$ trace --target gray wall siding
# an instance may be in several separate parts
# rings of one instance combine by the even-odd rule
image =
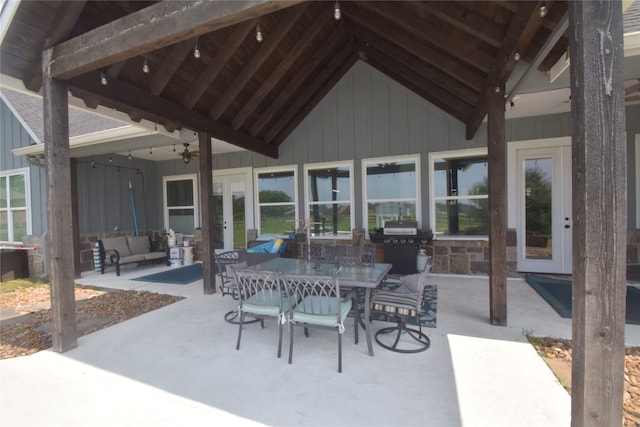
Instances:
[[[428,152],[483,147],[487,146],[486,122],[482,124],[475,137],[469,141],[465,140],[466,130],[465,126],[436,107],[362,62],[357,62],[351,69],[279,147],[280,158],[276,160],[255,154],[231,153],[214,157],[214,169],[251,166],[257,168],[269,166],[298,164],[300,173],[300,188],[302,192],[302,164],[343,160],[354,160],[356,195],[361,195],[361,159],[366,158],[420,153],[421,157],[423,228],[429,224],[428,201]],[[505,133],[507,141],[515,141],[570,136],[571,132],[570,113],[507,120]],[[635,133],[640,133],[640,106],[634,106],[627,109],[627,121],[629,168],[629,228],[638,227],[635,223],[635,201],[638,192],[635,187],[634,144]],[[361,228],[361,200],[356,196],[356,226]]]
[[[44,168],[31,165],[22,157],[13,156],[12,150],[17,148],[29,146],[36,143],[22,124],[14,114],[13,110],[5,103],[3,98],[0,98],[0,170],[6,171],[16,169],[28,168],[29,170],[32,235],[42,235],[46,229],[46,208],[45,204],[46,196],[46,177]]]
[[[156,163],[138,159],[129,160],[126,156],[113,155],[111,162],[108,155],[79,159],[78,166],[78,181],[80,229],[81,234],[101,233],[118,230],[129,233],[135,232],[134,220],[129,182],[133,185],[133,197],[138,228],[139,231],[162,229],[162,194],[157,192],[157,181],[161,179],[156,170]],[[90,162],[95,160],[95,168]]]
[[[640,197],[640,189],[636,185],[636,169],[635,160],[636,156],[635,149],[635,139],[637,134],[640,134],[640,105],[635,105],[627,108],[626,115],[627,149],[627,166],[628,186],[627,190],[628,196],[628,203],[627,207],[628,217],[628,229],[640,229],[640,225],[636,220],[636,203],[638,197]]]

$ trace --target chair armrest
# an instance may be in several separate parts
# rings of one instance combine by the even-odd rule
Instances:
[[[118,264],[120,259],[120,255],[118,251],[115,249],[105,249],[105,256],[108,256],[108,258],[111,264]],[[107,254],[112,253],[109,255]]]

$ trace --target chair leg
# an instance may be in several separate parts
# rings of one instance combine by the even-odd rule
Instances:
[[[359,307],[357,303],[357,292],[356,295],[353,299],[352,310],[353,310],[354,322],[354,340],[355,344],[358,344],[359,340],[358,332],[360,320],[359,309]]]
[[[237,345],[236,350],[239,350],[241,338],[243,324],[244,318],[244,313],[240,312],[239,313],[239,327],[238,334]]]
[[[418,353],[427,350],[430,346],[430,340],[427,335],[422,332],[420,323],[418,322],[419,329],[415,329],[407,327],[405,318],[399,318],[397,326],[383,328],[377,331],[375,335],[376,342],[382,347],[391,351],[403,353]],[[401,336],[405,332],[420,345],[416,348],[403,349],[398,346]],[[392,345],[385,344],[379,339],[379,335],[389,334],[396,332],[396,336]]]
[[[279,323],[279,339],[277,357],[280,358],[281,356],[281,352],[283,333],[283,325],[281,322],[277,322]]]
[[[342,335],[339,331],[338,333],[338,372],[341,373],[342,371]]]
[[[289,358],[288,363],[291,364],[292,362],[293,343],[294,337],[294,326],[290,324],[289,326],[290,334],[290,341]]]

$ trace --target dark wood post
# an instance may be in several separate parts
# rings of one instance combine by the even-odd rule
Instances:
[[[213,203],[213,178],[212,174],[213,166],[211,134],[204,132],[198,132],[200,156],[199,157],[199,174],[200,188],[202,228],[203,280],[203,290],[205,294],[212,294],[216,293],[215,261],[213,256],[214,248],[215,217]]]
[[[489,95],[488,116],[488,158],[489,220],[490,227],[489,232],[490,268],[490,320],[493,325],[502,326],[507,326],[506,251],[506,155],[504,99],[504,84],[497,84],[491,91]]]
[[[73,235],[71,170],[69,154],[68,103],[67,82],[51,78],[49,67],[52,49],[43,51],[42,63],[43,69],[43,114],[47,187],[46,189],[49,260],[49,272],[51,292],[52,316],[52,343],[54,351],[63,352],[77,347],[77,334],[74,287],[74,250],[68,250]]]
[[[72,234],[73,245],[74,275],[75,278],[81,278],[81,274],[82,270],[80,252],[80,242],[79,219],[78,194],[77,171],[77,159],[72,158],[70,161],[71,198],[72,220],[73,233]]]
[[[627,193],[625,118],[623,76],[623,34],[622,7],[620,1],[570,1],[569,6],[571,69],[571,92],[573,191],[573,289],[572,328],[573,346],[572,379],[572,426],[621,426],[623,413],[624,332],[625,328]]]

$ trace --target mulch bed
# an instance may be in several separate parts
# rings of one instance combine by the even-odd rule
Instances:
[[[0,330],[0,359],[29,355],[51,347],[52,343],[51,328],[50,289],[46,284],[0,294],[0,308],[6,313],[12,309],[16,316],[3,321]],[[183,299],[182,297],[160,294],[144,291],[108,290],[76,285],[76,317],[78,328],[78,336],[82,336],[168,305]]]

